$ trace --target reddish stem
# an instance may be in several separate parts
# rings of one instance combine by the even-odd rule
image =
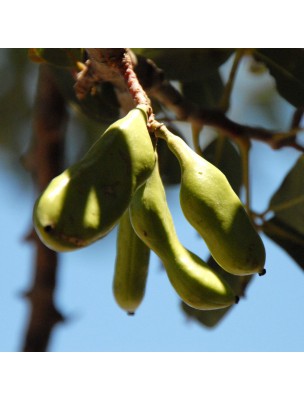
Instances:
[[[121,59],[118,59],[118,63],[117,67],[119,68],[120,72],[124,78],[130,93],[132,97],[137,105],[144,104],[150,106],[150,101],[144,90],[140,84],[138,80],[137,76],[134,71],[132,62],[129,54],[125,51]]]

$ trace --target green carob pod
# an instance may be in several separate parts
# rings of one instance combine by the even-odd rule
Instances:
[[[180,138],[166,130],[163,136],[171,150],[179,160],[182,174],[180,192],[180,201],[183,212],[186,218],[202,237],[206,243],[212,256],[223,269],[232,274],[239,275],[247,275],[257,273],[261,275],[265,272],[264,266],[265,262],[265,249],[262,241],[239,198],[233,190],[224,174],[217,168],[195,152]]]
[[[145,181],[150,175],[154,167],[156,159],[154,147],[147,126],[147,106],[138,106],[121,119],[112,124],[100,137],[81,160],[67,169],[52,180],[37,200],[34,207],[33,218],[35,228],[40,238],[45,245],[56,251],[68,251],[84,247],[107,235],[115,226],[128,207],[134,193]]]
[[[183,246],[178,239],[171,214],[167,204],[165,192],[159,173],[157,163],[154,170],[147,182],[139,188],[134,195],[130,205],[130,212],[131,222],[136,233],[160,258],[166,270],[169,279],[173,287],[182,300],[190,306],[197,309],[208,310],[227,307],[236,302],[238,299],[228,284],[202,260]]]
[[[144,297],[148,272],[150,253],[150,248],[137,236],[130,222],[129,209],[123,215],[120,220],[118,227],[116,246],[116,255],[114,276],[113,283],[113,291],[114,297],[118,305],[130,315],[133,315],[141,303]]]

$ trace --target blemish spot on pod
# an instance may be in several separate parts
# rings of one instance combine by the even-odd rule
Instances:
[[[35,228],[40,238],[45,245],[56,251],[70,251],[86,246],[105,236],[114,228],[129,205],[132,196],[136,189],[150,176],[155,164],[155,153],[151,138],[147,128],[147,115],[145,106],[139,106],[131,111],[123,118],[112,124],[100,137],[81,160],[70,167],[53,179],[37,200],[34,207],[33,218]]]
[[[146,284],[148,273],[150,254],[150,248],[138,237],[133,228],[130,221],[129,210],[127,210],[120,219],[118,227],[116,247],[116,255],[114,276],[113,283],[113,291],[114,297],[118,305],[130,315],[134,315],[136,311],[142,302],[145,294]]]
[[[154,171],[148,180],[135,192],[130,205],[130,214],[132,226],[137,234],[159,257],[162,261],[172,286],[183,301],[193,308],[204,310],[223,308],[235,303],[236,297],[232,289],[222,277],[216,273],[202,260],[197,256],[186,249],[180,242],[177,236],[171,214],[166,199],[165,191],[159,174],[158,165],[156,164]]]
[[[169,147],[179,160],[182,173],[182,177],[180,193],[180,201],[183,213],[188,221],[204,239],[213,257],[222,268],[228,272],[237,275],[247,275],[255,273],[263,273],[265,261],[265,249],[263,244],[240,200],[221,171],[202,157],[195,153],[183,140],[168,132],[164,137]]]

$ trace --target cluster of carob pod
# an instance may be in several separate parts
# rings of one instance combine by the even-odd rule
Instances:
[[[118,304],[130,314],[134,314],[144,297],[151,249],[161,259],[173,288],[185,303],[196,309],[209,310],[227,307],[237,302],[238,298],[226,281],[198,256],[184,247],[177,236],[171,214],[167,204],[165,192],[158,168],[157,147],[147,128],[147,106],[139,105],[109,127],[100,137],[81,160],[53,179],[35,202],[33,217],[35,229],[45,245],[58,252],[74,250],[87,246],[106,235],[117,225],[117,250],[113,286],[114,295]],[[169,148],[179,160],[181,171],[180,200],[182,211],[189,222],[203,238],[216,262],[226,271],[235,275],[264,274],[265,250],[262,242],[240,200],[221,171],[193,151],[183,140],[166,129],[159,128],[161,132],[158,136],[165,140]]]

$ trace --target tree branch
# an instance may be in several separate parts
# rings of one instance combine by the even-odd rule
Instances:
[[[143,104],[148,106],[148,115],[150,116],[152,112],[150,101],[138,80],[133,68],[133,62],[130,51],[124,48],[104,49],[85,49],[89,58],[82,67],[82,71],[77,75],[75,87],[76,96],[80,99],[84,98],[97,84],[103,81],[111,82],[113,84],[118,100],[122,107],[125,113],[129,111],[137,105]]]
[[[274,149],[277,149],[288,146],[304,152],[304,146],[296,142],[296,134],[289,135],[289,132],[279,132],[256,126],[256,127],[240,124],[229,119],[221,109],[204,109],[189,101],[166,79],[162,70],[158,68],[154,62],[141,56],[137,56],[129,49],[85,49],[89,59],[81,65],[82,71],[77,75],[75,87],[76,94],[80,99],[85,97],[99,82],[106,81],[113,83],[118,99],[125,113],[131,109],[137,104],[146,104],[150,106],[149,98],[155,99],[164,107],[173,112],[176,116],[177,120],[189,122],[195,126],[203,126],[207,125],[215,128],[222,134],[233,140],[239,139],[256,140],[266,143]],[[149,126],[153,125],[154,116],[150,108]]]
[[[290,135],[288,133],[274,131],[259,127],[254,127],[237,123],[228,118],[222,110],[201,108],[187,100],[170,82],[165,79],[163,71],[158,68],[152,60],[148,60],[138,55],[135,71],[139,79],[147,93],[150,97],[155,99],[166,108],[174,113],[179,121],[186,121],[199,126],[208,125],[217,129],[226,136],[234,140],[238,138],[244,138],[257,140],[266,143],[275,149],[287,146],[292,147],[300,151],[304,151],[304,147],[296,142],[296,135]]]
[[[63,155],[64,133],[67,121],[67,114],[64,100],[56,86],[49,66],[41,63],[35,102],[33,121],[33,146],[26,156],[26,164],[31,171],[39,193],[46,187],[50,180],[61,172],[63,165]],[[53,297],[56,285],[58,254],[44,246],[37,236],[32,228],[27,239],[32,240],[36,247],[35,272],[32,287],[25,295],[31,306],[31,311],[22,351],[33,351],[37,352],[46,351],[50,335],[56,323],[63,321],[63,315],[55,308]]]

